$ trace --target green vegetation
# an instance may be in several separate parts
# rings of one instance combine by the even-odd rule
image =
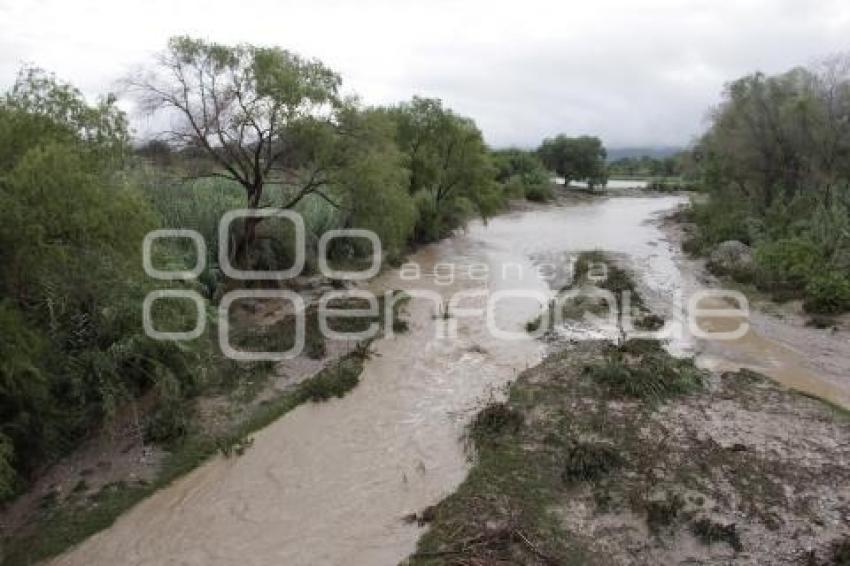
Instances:
[[[407,190],[415,205],[418,216],[414,229],[414,239],[418,242],[430,242],[447,236],[473,215],[488,217],[504,205],[503,195],[494,177],[495,171],[480,131],[472,120],[458,115],[443,106],[440,100],[415,97],[410,101],[381,111],[396,124],[395,140],[403,158],[403,162],[408,172]]]
[[[591,190],[597,185],[604,186],[607,181],[607,177],[605,161],[607,153],[599,138],[588,136],[573,138],[561,134],[553,138],[545,139],[537,151],[540,158],[546,167],[565,179],[564,183],[567,187],[571,181],[586,181]]]
[[[687,170],[689,156],[686,151],[678,154],[662,158],[656,158],[646,155],[639,157],[625,157],[609,162],[607,168],[610,178],[621,177],[633,179],[672,178],[679,177]]]
[[[701,388],[704,380],[704,374],[694,366],[693,360],[672,358],[652,341],[643,340],[627,342],[619,349],[612,350],[604,361],[588,365],[585,369],[588,376],[604,388],[610,396],[639,399],[649,403],[659,402],[673,397],[697,391]]]
[[[167,142],[149,142],[138,153],[160,169],[223,182],[229,205],[235,200],[248,208],[274,207],[313,212],[315,222],[307,228],[317,235],[334,226],[366,228],[377,233],[389,259],[399,257],[410,243],[430,242],[446,236],[474,216],[488,217],[504,206],[509,187],[499,185],[491,156],[475,123],[443,106],[440,100],[415,97],[409,102],[385,108],[363,108],[356,100],[339,97],[340,77],[316,60],[307,60],[282,49],[246,45],[228,46],[185,37],[173,38],[155,66],[127,82],[146,109],[176,115],[175,129],[164,136]],[[280,262],[281,250],[267,251],[277,239],[261,233],[262,219],[248,219],[233,223],[233,260],[254,268],[266,268],[270,257]],[[546,199],[548,186],[540,182],[546,172],[522,172],[528,199]],[[364,242],[336,242],[330,253],[342,259],[370,253]],[[215,115],[204,110],[223,105]]]
[[[624,465],[623,457],[610,445],[603,443],[577,442],[566,451],[566,463],[562,475],[563,480],[569,484],[580,482],[591,482],[599,480]]]
[[[164,400],[191,395],[200,386],[201,374],[211,354],[202,342],[189,347],[146,339],[141,324],[141,300],[152,287],[141,270],[141,238],[161,223],[141,192],[126,180],[120,167],[128,157],[126,122],[111,98],[89,107],[77,90],[36,69],[23,69],[13,89],[0,100],[0,244],[0,319],[3,329],[0,345],[2,381],[0,388],[0,497],[6,500],[25,488],[35,471],[65,454],[120,406],[150,390]],[[165,327],[192,328],[192,320],[183,306],[170,308],[161,303],[157,317]]]
[[[497,170],[496,180],[503,185],[503,191],[509,198],[523,198],[536,202],[545,202],[553,199],[552,181],[549,173],[536,153],[519,149],[506,149],[492,152],[493,161]]]
[[[321,63],[275,47],[229,46],[178,36],[147,70],[126,80],[130,90],[149,112],[167,111],[173,129],[133,151],[125,117],[111,95],[92,105],[76,89],[39,69],[25,68],[0,102],[0,302],[2,374],[0,393],[0,500],[8,500],[25,489],[42,469],[69,452],[113,415],[145,395],[156,400],[141,418],[147,441],[162,442],[185,435],[194,417],[183,402],[232,378],[207,335],[187,345],[149,340],[141,330],[142,299],[157,286],[142,272],[141,241],[156,227],[198,230],[207,244],[206,268],[196,281],[168,284],[199,292],[213,303],[236,283],[225,279],[218,265],[218,221],[229,209],[273,206],[292,209],[303,215],[307,232],[307,274],[315,273],[317,240],[330,228],[368,228],[378,233],[387,261],[397,261],[411,245],[444,237],[474,216],[488,217],[504,206],[508,191],[474,122],[444,107],[440,100],[419,98],[387,108],[368,108],[339,95],[340,77]],[[244,267],[270,270],[290,266],[294,255],[291,225],[277,220],[243,219],[232,224],[230,259]],[[152,257],[158,269],[182,269],[195,263],[194,249],[186,239],[157,240]],[[183,330],[193,327],[195,313],[187,301],[157,301],[153,313],[158,329]],[[329,251],[331,261],[351,267],[371,254],[368,243],[337,238]],[[526,184],[522,193],[533,200],[547,198],[540,163],[532,158],[532,165],[512,172]],[[324,342],[308,331],[308,354],[315,359],[325,355]]]
[[[728,84],[724,101],[712,117],[711,127],[692,151],[702,183],[711,195],[709,202],[693,206],[690,217],[700,229],[686,247],[693,253],[710,253],[719,242],[737,240],[754,247],[753,265],[729,274],[775,295],[777,299],[802,298],[807,312],[833,315],[850,309],[850,197],[850,145],[844,125],[850,117],[850,76],[841,58],[831,59],[813,68],[797,68],[776,77],[755,73]]]

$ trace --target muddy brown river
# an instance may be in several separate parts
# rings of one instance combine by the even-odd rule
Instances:
[[[110,527],[52,562],[63,565],[311,565],[330,564],[369,565],[396,564],[412,552],[422,529],[401,521],[402,517],[439,501],[461,483],[470,465],[461,440],[464,426],[478,407],[501,392],[519,372],[541,360],[546,345],[523,334],[524,324],[539,311],[535,300],[509,297],[495,304],[492,318],[499,328],[516,334],[511,341],[493,336],[483,318],[458,311],[445,321],[430,299],[415,296],[408,306],[410,332],[376,341],[374,357],[367,361],[360,385],[342,399],[300,406],[257,434],[252,448],[239,458],[216,458],[136,506]],[[681,256],[654,219],[685,201],[679,197],[620,198],[506,214],[484,224],[474,223],[466,233],[419,251],[409,260],[419,265],[421,277],[413,278],[409,270],[388,272],[371,285],[376,289],[431,290],[447,300],[460,291],[528,291],[540,294],[559,284],[541,273],[540,265],[564,259],[564,253],[597,248],[613,252],[634,269],[651,305],[674,319],[671,296],[699,288],[697,268]],[[671,350],[698,356],[702,364],[721,369],[749,366],[763,371],[788,384],[850,406],[846,337],[797,328],[754,312],[749,333],[734,342],[714,343],[683,337],[671,341]],[[471,294],[463,307],[483,307],[487,296]],[[455,339],[440,337],[449,323],[458,325]],[[593,336],[593,329],[572,328],[572,334]]]

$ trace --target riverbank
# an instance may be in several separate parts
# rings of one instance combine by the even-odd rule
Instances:
[[[783,297],[760,290],[751,282],[742,282],[728,273],[724,273],[712,268],[708,257],[684,252],[683,254],[701,281],[710,286],[736,289],[746,294],[752,304],[763,312],[772,314],[795,326],[802,326],[835,332],[842,331],[850,331],[850,313],[825,315],[811,314],[804,309],[804,299]],[[699,231],[697,224],[693,222],[688,213],[689,207],[683,207],[661,218],[659,225],[679,248],[684,250],[688,248],[688,243]]]
[[[304,403],[319,403],[342,396],[358,384],[365,362],[369,358],[372,339],[359,342],[327,340],[318,332],[315,307],[307,311],[306,352],[292,359],[275,364],[266,362],[235,364],[223,358],[218,363],[230,365],[230,381],[214,386],[183,406],[186,432],[176,439],[159,443],[147,440],[140,420],[144,407],[125,410],[71,455],[50,468],[29,491],[6,508],[2,515],[3,542],[0,563],[5,565],[31,564],[58,554],[107,527],[136,504],[189,473],[214,456],[239,457],[253,446],[252,435]],[[249,350],[284,350],[292,346],[294,323],[281,305],[258,302],[243,304],[236,314],[234,335],[239,347]],[[331,327],[340,332],[354,332],[372,323],[384,323],[381,315],[372,319],[331,319]],[[405,332],[407,324],[402,315],[406,297],[398,297],[393,306],[393,332]],[[349,301],[334,308],[365,308]]]
[[[727,289],[743,293],[748,298],[750,331],[737,340],[719,342],[711,341],[697,341],[693,350],[704,364],[719,371],[728,371],[746,367],[768,375],[785,385],[828,400],[850,409],[850,350],[847,346],[847,333],[850,328],[849,315],[832,316],[828,325],[812,324],[812,317],[803,310],[801,300],[778,302],[753,286],[737,283],[731,277],[712,273],[708,267],[706,258],[692,256],[683,251],[683,245],[693,234],[695,227],[687,221],[680,209],[656,218],[656,223],[675,251],[674,258],[683,276],[682,290],[689,292],[700,289]]]
[[[850,551],[850,487],[850,413],[790,390],[755,372],[711,372],[697,369],[692,361],[675,359],[655,341],[630,341],[618,347],[599,340],[555,343],[543,363],[524,372],[509,388],[506,402],[488,405],[472,421],[467,434],[476,462],[468,477],[454,494],[415,517],[429,528],[409,562],[413,564],[521,563],[526,564],[654,564],[658,563],[731,564],[797,563],[841,565]]]
[[[469,432],[477,463],[457,493],[419,515],[430,527],[411,560],[412,564],[503,563],[544,564],[766,564],[838,564],[850,547],[846,534],[850,519],[850,418],[847,413],[796,393],[752,372],[706,374],[699,390],[660,401],[635,397],[618,390],[599,375],[600,359],[625,358],[637,366],[646,361],[646,352],[635,353],[635,344],[619,348],[597,341],[562,345],[540,365],[523,373],[511,388],[506,403],[486,407],[473,422]],[[668,355],[659,351],[650,354],[663,364],[676,364]]]

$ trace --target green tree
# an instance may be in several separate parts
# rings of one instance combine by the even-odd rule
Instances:
[[[396,142],[404,157],[405,166],[409,172],[408,191],[415,198],[419,215],[415,238],[420,241],[429,241],[445,236],[474,213],[486,218],[502,205],[502,200],[489,154],[480,131],[472,120],[458,115],[443,106],[441,100],[415,97],[412,101],[385,110],[397,122]]]
[[[850,206],[850,88],[850,58],[841,55],[809,68],[796,68],[775,77],[756,72],[728,84],[722,102],[712,115],[709,129],[682,163],[689,173],[695,169],[703,186],[712,194],[710,202],[698,208],[695,215],[702,229],[694,247],[706,249],[724,239],[737,238],[756,246],[756,283],[759,287],[789,297],[804,297],[807,310],[831,312],[850,309],[850,291],[841,282],[850,276],[850,230],[846,216]]]
[[[338,93],[341,81],[338,75],[317,60],[308,60],[278,47],[261,47],[245,44],[230,46],[183,36],[172,38],[152,69],[127,80],[128,87],[138,98],[143,108],[150,112],[163,112],[172,120],[173,128],[162,135],[179,148],[201,148],[212,164],[206,175],[223,177],[237,182],[245,190],[247,208],[256,208],[262,205],[266,186],[273,185],[278,188],[279,200],[273,205],[291,209],[307,196],[315,195],[335,205],[329,175],[334,164],[325,159],[310,159],[329,155],[332,151],[324,147],[339,124],[338,113],[344,105]],[[234,257],[242,256],[254,239],[259,218],[244,221],[240,240],[232,251]]]
[[[531,151],[512,148],[491,152],[492,160],[496,168],[496,180],[503,185],[505,196],[515,198],[524,198],[534,201],[546,201],[553,198],[550,175],[536,153]]]
[[[342,135],[337,137],[337,155],[330,160],[341,165],[334,172],[333,184],[339,188],[340,208],[340,226],[347,228],[362,228],[371,230],[377,234],[385,251],[391,257],[399,257],[413,233],[416,220],[416,208],[412,197],[408,191],[409,174],[405,166],[404,156],[395,143],[395,122],[385,111],[374,109],[361,110],[350,106],[341,115],[340,120]]]
[[[586,181],[592,189],[595,184],[604,185],[607,180],[605,162],[607,153],[600,139],[596,137],[584,136],[573,138],[561,134],[553,138],[545,139],[538,150],[538,154],[545,165],[558,175],[564,177],[566,186],[572,181]]]
[[[25,152],[34,147],[54,142],[74,146],[89,167],[96,166],[102,170],[120,168],[129,152],[129,137],[125,115],[116,105],[116,98],[110,94],[94,105],[88,104],[78,89],[69,84],[59,81],[52,75],[36,67],[24,67],[20,71],[12,88],[0,100],[0,111],[2,115],[0,122],[0,136],[5,141],[0,147],[0,171],[9,171]]]

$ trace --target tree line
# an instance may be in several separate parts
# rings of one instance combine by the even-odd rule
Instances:
[[[490,150],[473,119],[459,115],[437,99],[416,97],[398,104],[372,108],[340,93],[342,78],[322,63],[276,47],[230,46],[179,36],[149,66],[127,78],[124,86],[144,111],[161,115],[154,123],[169,125],[152,140],[134,148],[126,117],[111,94],[91,105],[76,88],[37,68],[24,67],[12,88],[0,98],[0,321],[0,501],[14,497],[46,466],[71,450],[106,420],[142,396],[154,401],[137,426],[150,442],[177,438],[192,422],[185,401],[236,371],[206,339],[179,345],[147,339],[142,330],[142,299],[157,286],[142,272],[141,241],[155,228],[190,228],[201,232],[208,245],[208,265],[197,281],[182,283],[215,301],[228,283],[217,266],[217,226],[222,213],[235,208],[279,207],[298,211],[305,219],[311,249],[327,229],[357,227],[376,231],[391,262],[400,258],[411,246],[445,237],[474,217],[491,217],[513,197],[544,201],[553,197],[552,177],[555,172],[573,179],[597,174],[584,155],[561,137],[537,150]],[[257,269],[274,269],[289,265],[293,235],[285,226],[249,219],[233,225],[229,250],[234,264]],[[154,316],[163,331],[194,327],[194,311],[179,302],[159,301]],[[179,239],[158,244],[154,263],[164,269],[184,269],[193,262],[194,249]],[[371,251],[336,239],[332,254],[340,261],[356,260]],[[605,157],[600,143],[581,142],[598,158]]]
[[[693,208],[693,216],[701,228],[698,235],[688,246],[695,252],[708,252],[721,241],[738,240],[754,247],[754,264],[737,269],[733,276],[751,282],[781,299],[802,298],[809,313],[833,314],[850,310],[850,114],[850,58],[837,55],[811,67],[799,67],[773,77],[756,72],[727,84],[721,104],[712,112],[710,127],[690,152],[703,184],[711,196],[709,203]]]

